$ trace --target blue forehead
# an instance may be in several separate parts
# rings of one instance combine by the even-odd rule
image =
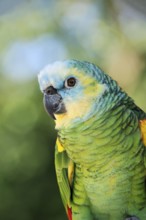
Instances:
[[[41,91],[42,90],[43,90],[49,86],[53,86],[58,89],[62,88],[63,84],[67,74],[68,74],[68,69],[65,64],[64,62],[56,62],[47,66],[39,73],[38,78],[39,83]]]
[[[99,83],[104,84],[102,83],[109,84],[114,81],[98,67],[91,63],[84,61],[71,60],[67,60],[65,61],[58,61],[52,64],[50,64],[43,69],[38,76],[39,86],[40,84],[40,89],[43,90],[49,86],[51,86],[51,85],[58,89],[62,88],[64,81],[68,76],[74,74],[69,71],[73,68],[73,69],[77,69],[84,73],[85,75],[89,75],[95,78]]]

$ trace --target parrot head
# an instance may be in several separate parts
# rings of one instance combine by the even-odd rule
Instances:
[[[91,117],[99,111],[104,102],[104,97],[105,99],[107,93],[109,93],[111,88],[115,87],[118,88],[116,82],[114,81],[99,68],[89,62],[73,60],[62,61],[56,62],[47,66],[39,73],[38,78],[40,88],[43,93],[44,97],[44,105],[47,112],[52,116],[56,123],[56,128],[60,128],[62,126],[69,126],[75,122],[84,121]],[[108,86],[113,83],[113,86]],[[114,92],[116,89],[114,88]]]

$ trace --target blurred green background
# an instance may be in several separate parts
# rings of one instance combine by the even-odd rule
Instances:
[[[67,219],[61,201],[56,181],[54,166],[54,147],[56,134],[54,131],[54,123],[47,115],[44,110],[42,102],[42,94],[40,93],[37,81],[37,74],[45,65],[56,60],[70,59],[71,58],[90,61],[98,65],[111,75],[133,98],[138,105],[146,111],[146,4],[145,0],[91,0],[87,1],[45,0],[1,0],[0,3],[0,116],[0,220],[63,220]]]

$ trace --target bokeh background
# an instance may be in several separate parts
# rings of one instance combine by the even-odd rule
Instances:
[[[37,81],[37,74],[46,64],[58,60],[70,59],[71,58],[90,61],[100,66],[106,72],[119,82],[125,91],[126,90],[139,106],[146,111],[146,0],[87,0],[83,1],[79,0],[16,0],[1,0],[0,3],[0,220],[63,220],[67,219],[64,211],[56,182],[54,167],[54,147],[56,135],[54,131],[54,123],[47,115],[44,110],[42,102],[42,94],[40,93]]]

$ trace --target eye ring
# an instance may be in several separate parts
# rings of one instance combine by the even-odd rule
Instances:
[[[77,81],[74,77],[72,77],[68,78],[65,82],[65,87],[67,88],[71,88],[75,86]]]

